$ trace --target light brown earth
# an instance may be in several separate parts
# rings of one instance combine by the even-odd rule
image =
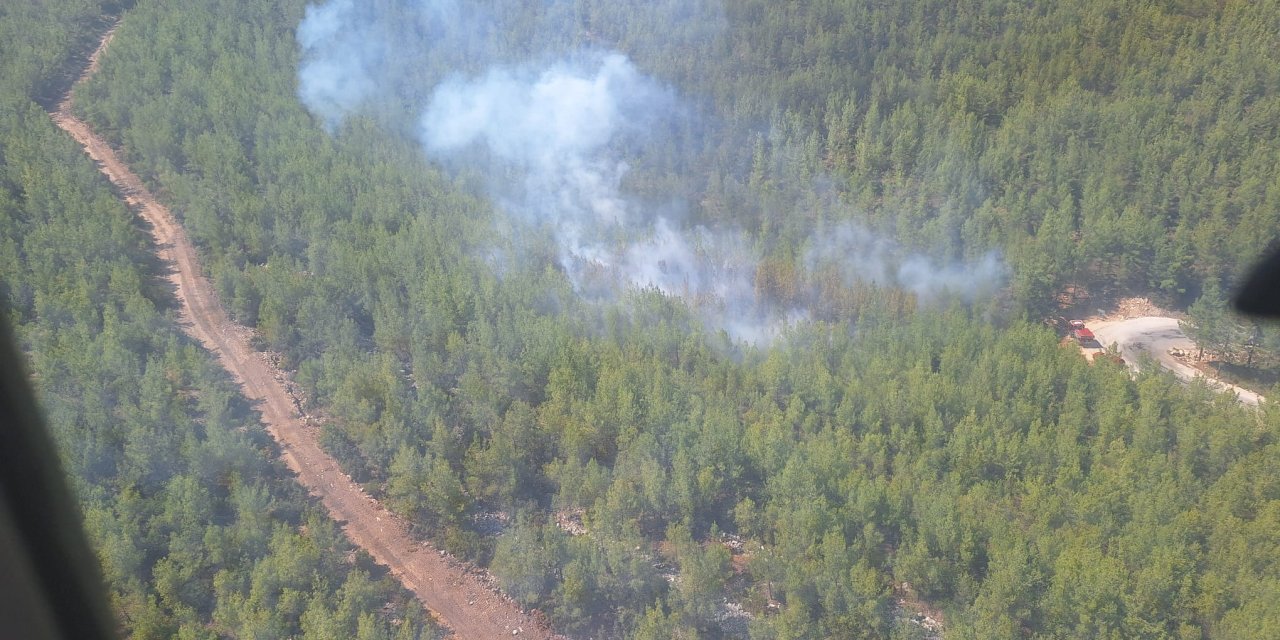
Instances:
[[[1114,348],[1118,354],[1135,373],[1140,368],[1140,355],[1144,353],[1161,366],[1169,370],[1185,382],[1200,377],[1212,387],[1234,395],[1243,404],[1257,407],[1264,398],[1255,392],[1217,379],[1200,369],[1174,355],[1174,353],[1196,351],[1197,347],[1182,331],[1177,317],[1159,308],[1143,298],[1130,298],[1119,301],[1112,311],[1099,310],[1098,314],[1085,318],[1086,325],[1096,334],[1097,344],[1092,347],[1081,345],[1086,357],[1091,359],[1105,349]]]
[[[1135,318],[1098,322],[1091,326],[1100,343],[1108,346],[1115,345],[1120,356],[1136,371],[1140,366],[1139,354],[1146,353],[1154,362],[1171,371],[1182,380],[1189,381],[1196,378],[1202,378],[1212,387],[1235,395],[1240,402],[1249,406],[1258,406],[1263,399],[1261,395],[1249,390],[1217,379],[1175,356],[1174,352],[1194,352],[1197,348],[1194,342],[1184,334],[1176,318],[1160,316],[1147,316]]]
[[[553,634],[508,598],[489,587],[483,577],[429,544],[413,540],[404,521],[367,494],[342,471],[336,461],[318,445],[318,428],[303,414],[285,386],[286,373],[270,364],[268,356],[250,347],[251,330],[233,323],[219,302],[209,281],[204,277],[193,246],[171,212],[158,202],[108,144],[71,113],[71,91],[51,115],[55,123],[80,143],[117,190],[129,207],[150,224],[158,256],[173,269],[168,277],[174,286],[184,330],[212,353],[239,384],[245,396],[258,406],[267,431],[278,443],[287,466],[298,475],[295,479],[321,500],[332,518],[340,523],[349,539],[395,575],[422,603],[438,621],[451,628],[458,638],[485,640],[502,637],[553,638]],[[91,57],[80,83],[93,73],[115,30],[108,31]]]

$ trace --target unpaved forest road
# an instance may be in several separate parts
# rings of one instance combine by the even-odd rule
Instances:
[[[1234,392],[1242,404],[1256,407],[1262,398],[1258,393],[1217,380],[1170,355],[1169,350],[1174,348],[1193,352],[1197,347],[1182,331],[1176,318],[1151,316],[1114,321],[1102,321],[1090,323],[1099,343],[1105,346],[1117,345],[1120,356],[1136,371],[1139,366],[1139,354],[1145,352],[1155,361],[1185,381],[1202,376],[1212,387]]]
[[[340,470],[338,463],[318,446],[318,429],[306,425],[282,382],[286,376],[249,345],[250,330],[232,323],[201,271],[194,248],[172,214],[151,195],[141,181],[89,127],[71,114],[71,92],[50,116],[81,145],[121,194],[128,206],[149,223],[159,257],[175,269],[168,277],[175,287],[185,331],[214,353],[260,410],[268,432],[280,444],[285,462],[309,491],[320,498],[333,519],[341,523],[348,538],[388,568],[409,588],[438,620],[450,627],[459,638],[479,640],[516,637],[550,639],[552,634],[519,609],[512,601],[492,591],[479,579],[429,545],[413,541],[404,522],[366,494]],[[78,84],[92,74],[115,29],[106,33]]]

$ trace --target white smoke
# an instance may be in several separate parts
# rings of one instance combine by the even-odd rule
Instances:
[[[334,0],[328,4],[308,6],[296,34],[304,62],[299,69],[299,95],[304,104],[331,129],[372,95],[377,88],[376,71],[386,58],[387,42],[377,23],[361,19],[353,0]]]
[[[562,162],[597,152],[629,122],[625,118],[638,116],[641,109],[670,109],[675,104],[670,92],[642,74],[622,54],[612,53],[591,62],[576,64],[561,62],[539,71],[494,69],[477,79],[454,78],[437,86],[422,118],[424,141],[429,152],[449,153],[479,140],[499,156],[533,169],[558,168]]]
[[[462,151],[481,146],[495,166],[495,173],[507,174],[514,167],[524,180],[518,191],[502,184],[493,186],[507,202],[517,201],[513,212],[552,225],[563,243],[581,248],[586,236],[607,226],[625,226],[629,219],[628,203],[621,194],[620,183],[627,170],[626,163],[612,159],[609,147],[627,129],[639,133],[641,124],[651,119],[647,114],[669,112],[674,103],[673,93],[643,75],[621,54],[608,54],[589,61],[556,64],[543,70],[496,68],[477,78],[450,78],[435,89],[419,123],[423,145],[430,157],[450,163]]]
[[[420,103],[422,90],[435,84],[434,71],[461,67],[469,63],[489,66],[488,39],[494,26],[487,9],[474,3],[464,6],[460,0],[333,0],[307,6],[296,33],[301,55],[298,92],[301,102],[332,131],[352,114],[379,102]]]
[[[303,53],[298,83],[300,100],[333,131],[346,117],[385,100],[411,104],[418,115],[415,125],[425,154],[441,164],[491,175],[490,194],[516,225],[546,229],[557,244],[558,262],[581,296],[614,299],[629,289],[652,288],[686,301],[711,326],[737,339],[762,345],[810,315],[803,300],[779,304],[762,295],[755,281],[760,254],[745,234],[736,230],[689,228],[676,223],[686,206],[678,202],[659,210],[629,195],[623,186],[633,161],[672,141],[663,137],[689,115],[673,88],[641,72],[629,58],[619,52],[539,49],[522,61],[501,60],[488,49],[487,38],[504,31],[497,17],[506,14],[448,0],[387,0],[358,4],[351,0],[334,0],[308,7],[297,36]],[[902,287],[925,299],[954,294],[970,301],[995,289],[1003,278],[1003,265],[993,254],[972,265],[935,264],[855,225],[843,225],[813,238],[800,266],[811,268],[835,263],[846,281]],[[572,3],[547,2],[545,29],[560,29]],[[676,5],[638,3],[628,11],[664,16]],[[565,42],[565,34],[541,34],[533,42]]]
[[[636,205],[623,194],[621,183],[629,168],[626,162],[615,159],[619,148],[642,144],[659,119],[680,111],[673,91],[641,73],[620,53],[580,56],[576,61],[561,61],[544,68],[495,68],[476,78],[452,77],[436,87],[420,120],[420,136],[428,156],[447,164],[461,157],[490,163],[490,174],[523,176],[519,184],[495,184],[490,187],[512,214],[531,224],[548,226],[558,242],[561,266],[581,291],[608,291],[620,285],[655,286],[675,296],[682,278],[701,281],[691,262],[694,256],[689,239],[664,218]]]
[[[925,303],[944,298],[955,297],[968,302],[995,295],[1008,277],[1006,267],[998,252],[989,252],[973,262],[936,261],[922,254],[909,251],[895,242],[850,222],[845,222],[815,234],[804,257],[805,267],[812,271],[828,266],[834,266],[846,284],[866,283],[910,291]]]

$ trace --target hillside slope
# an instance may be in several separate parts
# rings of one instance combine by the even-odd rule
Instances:
[[[108,145],[70,111],[70,95],[52,116],[56,124],[80,143],[131,207],[150,225],[160,263],[174,266],[169,276],[186,331],[213,353],[260,410],[269,433],[281,445],[283,459],[305,487],[319,498],[350,539],[396,575],[440,621],[461,638],[496,638],[520,630],[533,639],[551,635],[511,602],[458,563],[427,544],[413,541],[405,522],[367,495],[318,444],[318,429],[308,426],[284,384],[285,373],[271,365],[265,354],[250,347],[251,332],[229,320],[201,269],[194,249],[182,228]],[[91,75],[115,31],[105,34],[84,75]]]

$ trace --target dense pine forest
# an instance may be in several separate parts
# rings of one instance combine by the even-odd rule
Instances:
[[[84,512],[84,524],[102,564],[112,602],[130,639],[301,638],[419,639],[439,637],[419,605],[365,556],[357,557],[337,527],[274,460],[273,445],[226,374],[174,324],[171,294],[148,244],[150,240],[79,147],[54,127],[42,105],[59,98],[110,21],[101,18],[120,7],[89,1],[77,3],[17,3],[0,7],[0,212],[0,286],[6,312],[17,332],[51,429]]]
[[[867,2],[857,1],[682,3],[369,3],[380,24],[417,25],[428,5],[492,14],[494,27],[466,47],[440,33],[364,72],[395,79],[335,117],[306,100],[301,25],[311,11],[303,0],[141,0],[127,7],[84,1],[0,6],[0,287],[79,497],[124,626],[131,637],[434,637],[420,609],[351,547],[286,478],[252,412],[208,357],[180,333],[146,236],[80,151],[53,128],[45,112],[113,12],[124,18],[98,74],[76,94],[76,110],[111,141],[185,223],[226,306],[295,372],[330,450],[360,482],[454,554],[488,567],[517,601],[546,613],[558,631],[579,638],[925,638],[920,615],[941,612],[947,638],[1240,638],[1280,636],[1280,417],[1147,366],[1135,379],[1118,363],[1089,364],[1042,324],[1065,286],[1155,296],[1173,307],[1217,307],[1247,266],[1280,235],[1280,6],[1270,1]],[[685,202],[681,225],[740,234],[754,257],[750,296],[773,309],[806,308],[805,319],[755,342],[709,322],[702,307],[659,287],[632,286],[608,296],[586,296],[545,228],[516,232],[485,171],[425,154],[413,121],[435,84],[498,64],[580,49],[620,52],[684,105],[669,135],[632,147],[620,189],[639,203]],[[846,277],[818,238],[857,235],[853,248],[925,255],[941,271],[999,255],[999,290],[975,296],[926,296],[901,282]]]

